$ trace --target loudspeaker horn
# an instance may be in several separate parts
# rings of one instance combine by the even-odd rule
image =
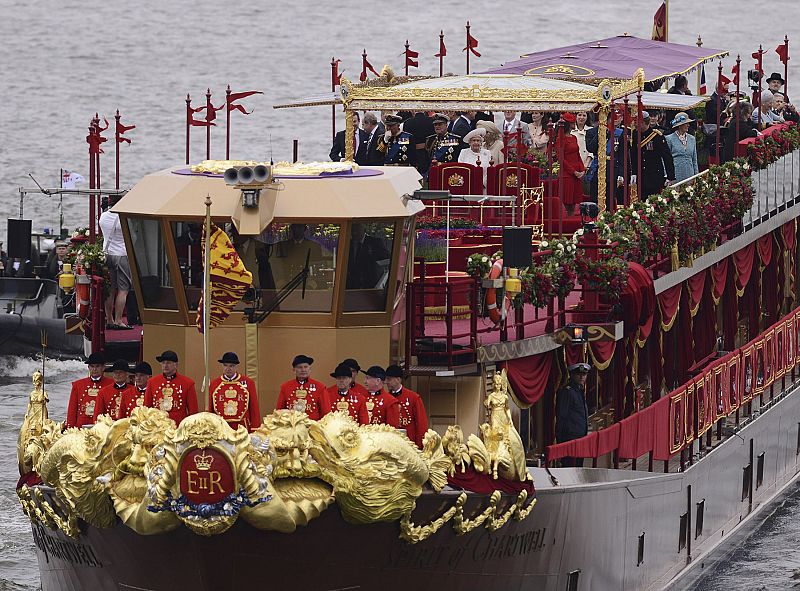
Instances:
[[[256,165],[253,169],[253,173],[255,182],[262,183],[269,181],[271,174],[271,167],[264,165]]]
[[[238,168],[228,168],[224,173],[224,179],[227,185],[236,185],[238,182]]]
[[[248,166],[244,166],[238,169],[238,180],[239,184],[249,184],[253,182],[254,177],[254,173],[253,168]]]

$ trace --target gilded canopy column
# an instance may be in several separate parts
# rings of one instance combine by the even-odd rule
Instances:
[[[349,162],[353,162],[355,158],[354,133],[355,129],[353,123],[352,111],[345,107],[345,120],[346,124],[345,129],[345,160]]]
[[[598,117],[598,172],[597,170],[598,202],[599,210],[602,214],[606,209],[606,196],[607,164],[606,154],[607,138],[607,126],[609,113],[609,109],[607,105],[602,105],[599,110]]]

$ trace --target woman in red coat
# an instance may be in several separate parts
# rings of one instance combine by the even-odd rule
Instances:
[[[555,145],[555,151],[552,159],[556,161],[561,158],[559,173],[559,182],[563,189],[563,202],[569,215],[574,215],[575,205],[583,201],[583,192],[582,179],[585,173],[585,167],[581,158],[579,146],[576,137],[570,134],[575,127],[576,121],[575,113],[562,113],[561,118],[566,124],[563,134],[563,154],[561,154],[561,144],[562,132],[559,131]]]

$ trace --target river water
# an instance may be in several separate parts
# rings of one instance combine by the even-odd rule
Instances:
[[[232,158],[290,160],[292,139],[299,139],[301,160],[326,159],[330,144],[330,108],[273,110],[271,105],[329,89],[331,56],[341,58],[345,77],[358,78],[364,47],[377,71],[387,62],[399,73],[404,42],[420,53],[420,74],[438,73],[438,33],[443,30],[448,51],[444,71],[464,72],[464,21],[470,19],[482,58],[472,58],[472,71],[486,70],[523,53],[625,33],[648,37],[659,1],[585,0],[534,4],[502,0],[480,5],[447,0],[368,4],[347,0],[332,3],[273,0],[268,3],[141,0],[135,3],[64,0],[0,0],[0,74],[3,92],[0,101],[0,210],[7,218],[19,215],[19,186],[32,187],[29,172],[44,186],[57,186],[61,167],[88,177],[86,127],[95,112],[112,120],[118,108],[124,124],[137,126],[127,134],[134,142],[121,147],[120,186],[129,188],[147,173],[184,162],[185,96],[190,92],[195,106],[204,102],[206,88],[212,89],[214,106],[223,104],[226,83],[235,91],[260,90],[265,93],[243,100],[253,115],[232,114]],[[787,33],[795,48],[800,40],[800,11],[795,0],[776,0],[766,5],[738,0],[723,3],[674,0],[670,4],[670,41],[693,44],[700,33],[706,46],[742,53],[744,72],[760,42],[766,50],[765,72],[783,71],[773,50]],[[17,474],[15,454],[17,429],[23,417],[34,361],[8,357],[0,363],[0,590],[38,588],[38,578],[29,529],[12,493]],[[62,419],[71,380],[80,376],[84,367],[74,362],[54,362],[48,367],[51,415]],[[50,196],[32,195],[24,202],[25,216],[33,219],[34,230],[59,227],[58,202]],[[86,226],[87,203],[79,198],[64,198],[65,227]],[[114,187],[114,136],[109,133],[101,164],[104,187]],[[212,158],[224,157],[224,119],[212,131]],[[192,162],[205,156],[205,129],[193,129]],[[786,554],[777,549],[778,563],[771,572],[786,583],[794,567],[780,564]],[[800,59],[792,59],[789,90],[800,83]],[[713,87],[717,68],[708,66],[708,87]],[[0,222],[0,240],[5,238],[6,226]],[[732,59],[723,63],[729,76]],[[755,588],[755,584],[727,588]]]

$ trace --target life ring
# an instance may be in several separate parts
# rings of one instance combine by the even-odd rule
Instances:
[[[75,292],[76,296],[76,312],[81,319],[87,319],[89,314],[90,298],[90,281],[87,281],[88,276],[81,270],[80,274],[76,276]]]
[[[490,319],[498,326],[505,315],[505,310],[501,310],[497,304],[497,292],[496,288],[492,287],[487,289],[486,298],[487,307]],[[502,275],[503,265],[503,258],[496,260],[491,267],[488,278],[493,280],[498,278]]]

